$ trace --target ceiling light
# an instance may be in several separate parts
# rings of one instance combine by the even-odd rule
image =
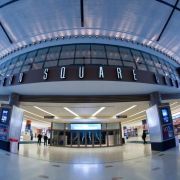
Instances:
[[[113,117],[115,117],[124,113],[136,107],[138,105],[134,105],[125,110],[114,115]]]
[[[144,111],[141,111],[130,116],[128,117],[132,117],[136,115],[140,114],[146,111],[147,110],[142,110]]]
[[[55,117],[57,117],[57,116],[43,109],[36,106],[32,106],[35,108],[41,111],[51,115]]]
[[[93,118],[95,116],[103,110],[106,108],[104,107],[102,107],[98,110],[93,114],[92,115]]]
[[[44,117],[33,113],[24,109],[21,109],[24,111],[35,116],[39,117],[43,119]]]
[[[68,108],[66,107],[64,107],[65,110],[78,117],[80,116]]]

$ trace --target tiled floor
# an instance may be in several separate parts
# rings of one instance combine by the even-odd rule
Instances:
[[[53,146],[44,147],[44,145],[39,146],[36,144],[22,144],[21,146],[20,144],[20,149],[19,154],[24,156],[31,157],[37,159],[45,160],[49,161],[65,163],[101,163],[116,162],[133,159],[140,158],[146,156],[151,155],[151,152],[150,145],[136,144],[127,144],[123,146],[118,147],[100,148],[78,148],[56,147],[51,147]]]
[[[21,155],[11,154],[4,151],[0,151],[0,180],[41,180],[45,179],[58,180],[118,180],[122,179],[125,180],[176,180],[180,179],[180,153],[179,148],[174,148],[168,151],[157,153],[152,153],[149,151],[150,147],[149,145],[135,144],[130,143],[123,147],[106,149],[108,148],[96,149],[71,149],[65,148],[53,149],[41,146],[40,148],[35,145],[23,147],[21,146],[20,154],[23,152],[25,156]],[[57,161],[55,162],[50,162],[45,160]],[[56,154],[54,158],[53,157],[54,151]],[[59,152],[60,157],[58,157],[57,152]],[[65,163],[56,163],[61,161]],[[40,158],[44,160],[35,159]],[[110,162],[108,163],[102,163],[104,162]],[[33,154],[36,152],[37,155]]]

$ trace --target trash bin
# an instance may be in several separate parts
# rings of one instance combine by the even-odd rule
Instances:
[[[18,153],[18,149],[19,143],[18,145],[18,140],[16,139],[11,138],[10,140],[9,138],[10,142],[10,152],[12,153],[16,153],[17,154]]]

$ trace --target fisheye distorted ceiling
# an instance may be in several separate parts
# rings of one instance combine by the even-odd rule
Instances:
[[[173,57],[176,61],[180,63],[180,20],[180,0],[110,0],[49,0],[0,0],[0,56],[1,58],[9,53],[14,51],[14,49],[22,48],[29,44],[50,39],[54,39],[59,37],[92,36],[117,38],[117,40],[127,39],[131,41],[141,43],[145,45],[159,50],[171,57]]]

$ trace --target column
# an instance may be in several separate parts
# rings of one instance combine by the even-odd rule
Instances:
[[[160,92],[155,92],[150,95],[150,108],[149,108],[146,110],[148,126],[149,126],[150,139],[151,143],[151,149],[154,150],[159,151],[163,151],[176,146],[175,143],[174,131],[173,127],[172,118],[170,107],[168,103],[161,103],[161,97],[159,93]]]

